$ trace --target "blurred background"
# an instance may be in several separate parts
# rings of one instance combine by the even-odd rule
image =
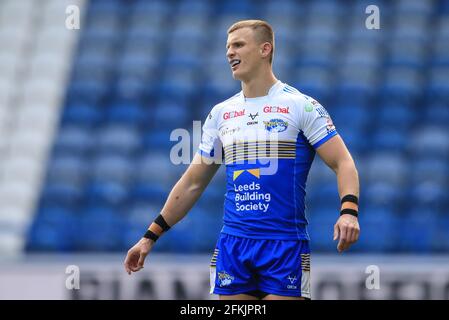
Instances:
[[[315,98],[328,110],[354,158],[359,171],[361,187],[360,208],[361,238],[344,256],[337,255],[332,236],[333,225],[338,217],[339,200],[335,175],[317,156],[308,179],[306,200],[312,251],[312,297],[317,298],[449,299],[449,283],[449,199],[449,0],[369,1],[215,0],[0,0],[0,298],[99,299],[159,299],[208,298],[208,263],[222,224],[225,187],[223,166],[188,216],[156,243],[149,268],[160,276],[143,273],[131,279],[123,275],[122,262],[127,250],[141,237],[150,222],[158,215],[168,194],[187,166],[170,163],[170,150],[178,141],[170,141],[170,132],[180,127],[192,132],[192,120],[204,120],[212,107],[240,90],[240,83],[233,79],[225,57],[226,29],[235,21],[251,18],[267,20],[274,27],[276,42],[273,68],[278,78]],[[364,287],[367,265],[380,265],[383,288],[369,291]],[[66,265],[81,265],[81,290],[66,289]],[[371,13],[364,12],[369,4],[379,7],[380,29],[366,29],[365,22]],[[69,4],[79,8],[81,28],[72,30],[65,25],[70,16]],[[28,295],[18,289],[27,286]]]

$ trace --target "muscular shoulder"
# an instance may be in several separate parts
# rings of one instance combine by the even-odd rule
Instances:
[[[319,103],[316,100],[304,94],[297,89],[287,84],[283,84],[282,88],[278,91],[277,95],[283,99],[289,102],[288,104],[293,106],[296,110],[296,114],[300,114],[305,110],[310,103],[317,104]]]
[[[228,106],[235,104],[241,96],[241,92],[239,92],[231,97],[215,105],[210,112],[208,117],[211,119],[215,118],[216,119],[218,114],[220,114],[222,110]]]

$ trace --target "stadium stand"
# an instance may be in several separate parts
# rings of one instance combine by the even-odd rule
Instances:
[[[208,0],[92,0],[86,3],[86,11],[73,57],[70,74],[60,112],[50,112],[57,105],[49,103],[43,93],[59,90],[63,59],[71,59],[70,45],[61,49],[55,45],[50,20],[36,22],[37,29],[49,28],[41,37],[52,37],[54,53],[38,51],[42,44],[19,58],[2,49],[0,88],[3,92],[15,92],[11,89],[19,79],[9,81],[3,70],[10,72],[23,61],[29,61],[30,75],[25,76],[24,101],[35,101],[30,105],[17,108],[17,135],[7,134],[25,146],[15,159],[2,160],[2,170],[16,170],[25,177],[19,185],[3,179],[8,196],[13,192],[18,196],[14,203],[23,205],[21,194],[27,194],[31,178],[40,168],[27,164],[28,157],[40,153],[40,145],[54,141],[41,190],[27,236],[25,250],[29,252],[124,252],[140,238],[149,222],[157,215],[170,190],[187,165],[173,165],[169,160],[169,151],[176,141],[170,141],[170,132],[178,127],[192,131],[192,120],[204,120],[212,106],[240,90],[239,83],[232,79],[225,57],[226,28],[238,19],[259,17],[267,20],[274,26],[277,41],[273,68],[279,78],[318,100],[327,108],[358,166],[361,183],[360,219],[361,239],[351,250],[355,252],[448,252],[449,202],[446,192],[449,184],[449,1],[418,0],[406,1],[377,1],[381,15],[381,30],[365,29],[365,9],[371,1],[318,0],[314,1],[270,0],[262,2],[247,0],[218,1]],[[222,168],[188,216],[161,239],[155,249],[161,252],[211,252],[221,227],[224,187],[224,173]],[[312,249],[316,252],[335,252],[332,232],[338,213],[338,196],[335,175],[317,158],[310,173],[307,189],[307,215],[309,219]],[[20,46],[19,41],[32,41],[24,34],[11,35],[2,28],[1,38],[9,47]],[[8,11],[18,17],[33,12],[11,0]],[[60,121],[53,140],[46,126],[58,117]],[[8,120],[7,112],[0,108],[3,131]],[[26,216],[8,208],[10,217]],[[42,93],[39,103],[31,97],[37,91]]]
[[[28,0],[22,1],[1,1],[0,7],[0,186],[0,254],[7,255],[22,252],[25,244],[30,223],[33,219],[34,210],[38,201],[42,180],[45,176],[48,154],[52,147],[53,138],[59,122],[59,110],[63,104],[67,78],[70,74],[71,67],[68,63],[76,47],[77,34],[64,27],[65,11],[68,4],[77,4],[81,9],[83,1],[65,1],[51,0],[39,2]],[[43,228],[36,231],[44,234]],[[49,238],[42,240],[49,242]]]

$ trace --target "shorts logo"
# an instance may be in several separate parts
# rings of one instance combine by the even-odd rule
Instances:
[[[278,133],[282,132],[286,130],[288,126],[288,123],[285,121],[281,119],[272,119],[268,121],[264,121],[265,127],[266,130],[273,133]]]
[[[218,272],[218,278],[220,283],[220,287],[227,286],[231,284],[233,282],[234,278],[234,277],[230,275],[225,271],[221,271],[223,272]]]
[[[290,275],[286,278],[289,280],[290,284],[291,285],[287,285],[287,288],[290,289],[297,289],[297,287],[298,286],[294,285],[297,280],[297,277],[293,275]]]

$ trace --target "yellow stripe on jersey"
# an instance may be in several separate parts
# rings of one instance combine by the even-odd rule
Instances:
[[[295,159],[296,155],[296,141],[253,141],[249,142],[240,142],[230,145],[224,147],[225,157],[225,162],[228,164],[240,161],[255,160],[263,158],[282,159]],[[239,171],[234,172],[234,179],[238,177],[241,173],[239,169]]]

